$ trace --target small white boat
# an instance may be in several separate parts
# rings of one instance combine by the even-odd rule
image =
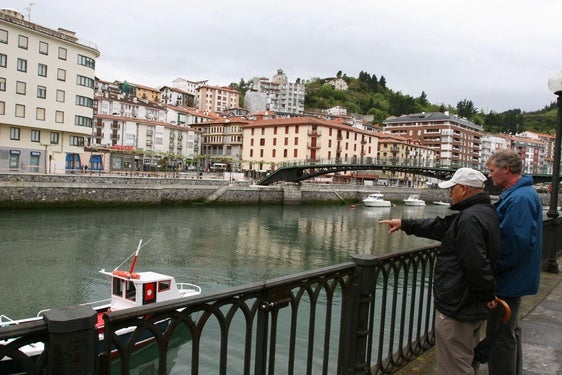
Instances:
[[[176,282],[174,277],[154,272],[134,272],[139,251],[143,245],[141,239],[134,255],[131,266],[128,271],[116,269],[110,272],[101,269],[100,273],[109,277],[109,290],[111,294],[110,299],[84,304],[93,308],[96,312],[97,322],[95,326],[99,336],[99,352],[103,351],[104,325],[103,314],[109,312],[187,297],[194,296],[201,294],[201,288],[194,284]],[[42,310],[34,317],[16,320],[11,319],[4,315],[0,315],[0,327],[4,327],[43,319],[43,315],[47,310]],[[38,357],[44,351],[44,345],[41,341],[18,348],[26,355],[31,358]],[[20,373],[18,365],[9,357],[0,358],[0,374]],[[148,329],[145,334],[142,334],[135,338],[135,347],[140,347],[148,344],[156,340]],[[122,328],[116,332],[123,342],[127,342],[132,335],[136,327]],[[155,324],[163,333],[170,321],[165,319]],[[14,340],[0,340],[1,344],[5,345]],[[115,356],[119,353],[114,349],[111,356]]]
[[[424,200],[419,199],[419,194],[413,194],[408,197],[408,198],[403,200],[406,205],[411,206],[425,206],[426,204]]]
[[[449,207],[450,205],[450,203],[449,202],[439,201],[434,201],[433,204],[442,206],[446,206]]]
[[[384,195],[380,193],[372,193],[366,198],[362,200],[363,204],[368,207],[389,207],[391,206],[391,202],[387,200],[384,200]]]

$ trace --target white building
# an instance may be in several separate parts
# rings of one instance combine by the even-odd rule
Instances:
[[[74,32],[62,29],[55,30],[27,21],[19,12],[4,9],[0,11],[0,170],[58,173],[80,169],[82,165],[80,155],[84,149],[84,138],[91,135],[93,120],[93,102],[96,59],[100,54],[95,45],[78,39]]]
[[[281,113],[285,113],[304,114],[305,84],[298,80],[294,83],[288,82],[288,77],[284,74],[282,69],[279,69],[276,75],[273,76],[271,81],[266,78],[254,78],[251,82],[251,88],[246,94],[244,98],[244,106],[252,113],[272,110]]]
[[[186,160],[193,160],[198,157],[200,147],[199,132],[191,128],[187,122],[197,118],[178,107],[161,105],[147,100],[140,100],[134,96],[120,92],[117,86],[100,81],[98,87],[95,98],[96,110],[94,126],[89,149],[100,152],[90,155],[90,170],[102,169],[115,170],[146,170],[160,164],[165,157],[173,165],[179,169],[186,167]],[[95,167],[93,160],[99,160],[101,156],[105,159],[110,158],[110,162],[106,160]]]
[[[208,81],[209,80],[197,81],[190,81],[186,79],[182,78],[178,78],[173,81],[172,82],[172,86],[179,89],[183,90],[183,91],[195,96],[198,88],[207,85]]]

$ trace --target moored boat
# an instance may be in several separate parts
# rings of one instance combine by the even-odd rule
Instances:
[[[96,314],[96,322],[95,327],[98,333],[100,353],[103,349],[104,329],[103,313],[115,311],[166,301],[193,296],[201,294],[201,287],[190,283],[176,282],[175,277],[154,272],[135,272],[135,267],[142,244],[141,240],[135,253],[129,271],[117,269],[110,271],[101,270],[100,273],[109,277],[111,295],[109,299],[83,304],[92,307]],[[42,310],[34,317],[15,320],[0,314],[0,328],[40,320],[48,310]],[[22,373],[21,368],[8,356],[0,357],[0,374],[7,374]],[[29,358],[34,358],[40,356],[44,350],[44,343],[36,342],[19,348],[19,351]],[[141,347],[155,340],[148,330],[145,335],[135,336],[134,347]],[[133,335],[134,327],[119,329],[116,333],[123,342],[127,342]],[[154,324],[162,332],[167,328],[169,321],[165,319]],[[0,340],[0,346],[5,346],[16,339]],[[114,350],[111,356],[116,356],[118,350]]]
[[[426,204],[424,200],[419,199],[419,194],[413,194],[408,197],[408,198],[403,200],[406,205],[411,206],[425,206]]]
[[[450,203],[449,202],[441,201],[433,201],[433,204],[442,206],[446,206],[449,207],[450,205]]]
[[[363,204],[368,207],[389,207],[391,206],[391,202],[387,200],[384,199],[384,195],[379,192],[370,194],[367,198],[366,198],[362,200]]]

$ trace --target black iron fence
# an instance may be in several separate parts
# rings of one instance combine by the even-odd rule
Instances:
[[[181,366],[181,373],[202,374],[373,374],[392,373],[434,345],[433,327],[434,313],[432,298],[433,269],[438,247],[432,246],[383,256],[355,256],[351,262],[203,295],[104,314],[105,333],[100,346],[95,328],[95,313],[90,307],[82,306],[48,313],[42,321],[0,328],[0,360],[6,364],[7,356],[27,374],[73,374],[77,373],[118,374],[141,373],[168,374],[172,366]],[[545,221],[545,240],[544,263],[560,255],[559,249],[550,254],[548,247],[555,249],[560,244],[558,232],[551,221]],[[30,345],[43,348],[38,357],[28,358],[21,349]],[[141,348],[136,345],[144,337],[152,338],[152,343]]]

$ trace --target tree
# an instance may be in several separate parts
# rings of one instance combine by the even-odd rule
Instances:
[[[342,71],[341,70],[337,72],[336,76],[337,78],[341,78],[342,76]]]
[[[427,106],[429,103],[427,99],[427,96],[425,92],[423,90],[419,98],[418,99],[419,103],[423,106]]]
[[[456,106],[458,114],[460,117],[464,117],[468,119],[472,119],[477,113],[477,109],[474,106],[473,102],[465,98],[465,99],[457,103],[457,106]]]

